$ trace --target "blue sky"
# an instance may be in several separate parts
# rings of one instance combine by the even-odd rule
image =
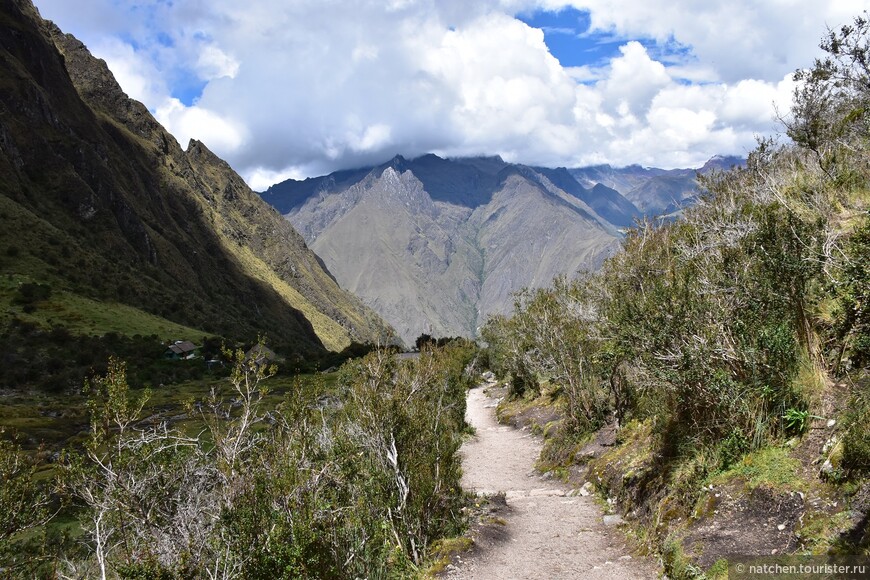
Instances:
[[[586,65],[605,66],[610,59],[619,57],[619,47],[627,40],[609,33],[590,31],[591,19],[589,10],[579,10],[570,6],[557,11],[537,10],[528,14],[518,14],[517,18],[532,27],[541,29],[544,33],[544,41],[552,54],[563,67],[573,67]]]
[[[595,34],[590,31],[591,19],[588,11],[582,11],[572,7],[568,7],[558,11],[544,11],[538,10],[528,15],[518,14],[518,19],[530,26],[541,29],[544,33],[544,40],[551,53],[557,58],[562,66],[577,66],[594,64],[603,65],[609,60],[618,55],[621,39],[602,34]]]
[[[257,190],[288,177],[302,177],[382,161],[397,153],[410,157],[428,152],[450,155],[498,154],[511,161],[552,166],[575,166],[602,163],[678,167],[699,166],[713,154],[747,154],[758,136],[776,132],[775,107],[786,112],[793,88],[790,73],[811,63],[826,26],[839,26],[870,5],[870,0],[731,0],[727,2],[700,0],[514,0],[258,0],[34,0],[42,15],[82,40],[95,55],[106,60],[125,92],[145,104],[185,147],[190,138],[199,139],[230,163]]]

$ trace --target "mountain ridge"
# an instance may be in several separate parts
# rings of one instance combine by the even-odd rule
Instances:
[[[10,225],[0,238],[6,253],[0,267],[10,275],[103,301],[126,304],[175,322],[233,338],[251,338],[262,332],[291,352],[307,355],[344,348],[352,342],[375,342],[390,333],[382,321],[356,298],[342,290],[292,226],[258,197],[231,168],[196,140],[185,151],[142,104],[127,97],[104,62],[94,58],[82,43],[43,18],[28,0],[2,0],[0,14],[0,112],[0,205]],[[6,315],[27,317],[13,308]]]
[[[695,170],[657,170],[633,166],[622,170],[601,166],[589,174],[577,169],[535,167],[505,162],[501,157],[442,158],[431,153],[409,160],[399,154],[379,165],[340,171],[324,176],[278,183],[259,194],[289,219],[344,286],[353,291],[394,326],[407,345],[420,334],[473,336],[488,315],[509,312],[516,290],[548,285],[556,275],[576,276],[580,271],[594,269],[619,246],[620,232],[647,214],[678,211],[679,203],[691,203],[698,190]],[[619,186],[643,203],[634,202],[610,185]],[[581,184],[600,174],[605,183]],[[666,188],[667,178],[673,178],[676,193]],[[708,163],[721,166],[728,158],[715,158]],[[654,187],[642,188],[655,178]]]
[[[405,343],[411,345],[419,334],[474,336],[487,315],[509,311],[513,293],[526,286],[545,286],[556,275],[595,267],[618,246],[618,229],[581,199],[558,188],[547,176],[531,167],[510,164],[497,157],[447,160],[431,154],[409,160],[399,155],[380,165],[272,187],[260,195],[286,215],[343,286],[353,291],[394,326]]]

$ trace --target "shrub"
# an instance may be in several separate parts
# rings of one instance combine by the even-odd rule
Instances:
[[[7,440],[4,433],[0,431],[0,504],[0,568],[11,577],[32,577],[44,557],[37,533],[33,539],[29,540],[21,533],[35,530],[49,519],[48,507],[50,502],[49,491],[44,483],[36,482],[36,464],[33,458],[28,455],[13,441]]]
[[[139,415],[146,395],[132,397],[123,364],[111,359],[105,375],[89,382],[92,435],[83,455],[71,456],[65,465],[68,490],[83,504],[82,523],[90,542],[91,556],[77,566],[116,573],[124,577],[188,577],[203,569],[220,569],[245,578],[320,577],[410,577],[434,540],[459,533],[462,527],[459,447],[464,426],[465,392],[472,378],[465,371],[475,354],[473,343],[455,340],[441,349],[425,349],[417,361],[399,361],[382,350],[345,364],[339,374],[340,405],[324,404],[322,386],[297,383],[281,408],[268,412],[262,407],[266,381],[274,372],[239,351],[224,354],[233,364],[228,386],[188,409],[207,426],[204,435],[189,437],[166,425],[140,426]]]
[[[51,285],[34,283],[24,283],[18,287],[13,298],[13,303],[24,306],[33,305],[38,302],[49,299],[52,293]]]
[[[870,475],[870,431],[867,427],[870,422],[870,389],[865,385],[862,392],[858,393],[852,400],[846,419],[842,442],[843,448],[841,466],[846,473],[856,477]]]
[[[835,365],[838,371],[842,362],[847,362],[846,367],[861,368],[870,365],[870,215],[868,215],[849,237],[844,248],[844,257],[836,284],[833,289],[836,294],[838,306],[835,325],[837,342],[841,345]]]

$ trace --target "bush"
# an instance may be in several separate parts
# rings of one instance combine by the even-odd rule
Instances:
[[[83,503],[82,520],[92,552],[79,568],[102,566],[125,577],[188,577],[193,570],[221,568],[244,578],[285,578],[411,577],[435,540],[462,531],[459,445],[464,427],[465,392],[473,378],[465,371],[476,353],[473,343],[453,340],[447,347],[425,350],[416,361],[397,361],[392,354],[380,350],[342,366],[339,381],[340,403],[323,402],[322,384],[306,385],[299,381],[280,409],[268,412],[262,407],[266,381],[274,372],[239,351],[224,354],[233,364],[228,387],[189,409],[207,425],[206,435],[189,437],[166,425],[139,427],[139,415],[146,395],[132,397],[123,364],[110,360],[105,376],[90,381],[92,433],[84,454],[68,459],[65,480],[71,493]]]
[[[44,559],[43,546],[39,544],[40,534],[32,533],[48,519],[49,515],[48,507],[50,500],[49,492],[45,484],[36,480],[36,464],[33,458],[25,453],[14,441],[7,440],[4,433],[0,430],[0,479],[3,483],[0,487],[0,568],[11,577],[33,577],[38,566]],[[33,538],[29,540],[21,533],[30,531]]]
[[[841,466],[846,473],[853,477],[858,477],[870,475],[870,431],[867,427],[870,422],[870,388],[865,385],[864,390],[853,398],[846,420],[842,443],[843,447]]]
[[[13,298],[13,303],[19,305],[28,306],[49,299],[52,293],[51,285],[34,283],[24,283],[18,287]]]
[[[849,237],[845,245],[844,257],[835,289],[837,298],[836,327],[836,339],[841,346],[838,359],[834,361],[837,369],[862,368],[870,365],[870,215],[868,215]],[[844,367],[840,366],[843,362],[847,363]]]

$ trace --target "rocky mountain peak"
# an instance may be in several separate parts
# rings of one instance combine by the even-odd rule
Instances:
[[[564,191],[537,168],[505,163],[500,157],[447,159],[432,154],[412,159],[396,158],[370,171],[358,170],[355,184],[350,185],[348,172],[317,178],[317,189],[306,181],[288,181],[274,186],[262,196],[284,211],[341,284],[353,290],[391,323],[405,343],[410,345],[421,332],[443,336],[474,336],[488,314],[509,311],[513,293],[523,287],[548,285],[555,275],[595,267],[619,245],[614,226],[598,216],[583,200]]]

